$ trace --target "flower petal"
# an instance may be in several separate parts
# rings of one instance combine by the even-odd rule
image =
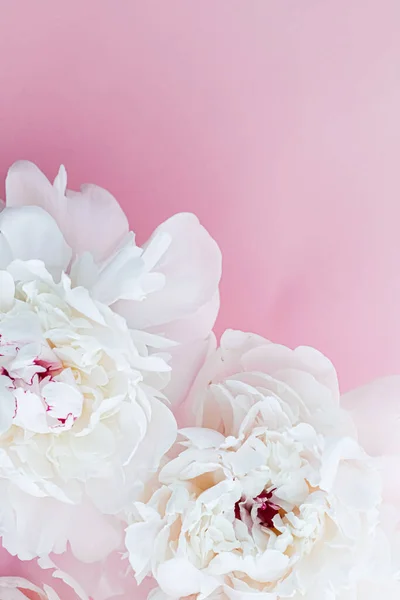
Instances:
[[[181,344],[171,351],[172,374],[170,383],[164,392],[172,404],[179,404],[186,395],[193,380],[204,360],[208,347],[208,340],[217,316],[220,304],[218,289],[221,272],[221,255],[218,246],[193,214],[177,214],[158,227],[144,248],[142,259],[154,275],[158,274],[164,276],[165,284],[160,290],[149,293],[140,302],[134,300],[118,302],[112,307],[127,319],[129,326],[135,329],[143,329],[162,334]]]
[[[62,271],[66,270],[71,258],[71,250],[65,241],[54,219],[42,209],[34,206],[28,206],[21,208],[7,208],[0,213],[0,232],[8,244],[13,259],[29,260],[34,259],[42,260],[51,273],[59,277]]]
[[[79,192],[67,191],[67,204],[69,229],[66,235],[67,239],[73,248],[75,253],[80,255],[87,251],[93,255],[96,261],[106,260],[119,245],[129,230],[127,218],[116,200],[107,190],[92,184],[84,184]]]
[[[182,336],[189,340],[200,335],[205,337],[209,332],[215,318],[215,305],[219,304],[216,294],[221,274],[221,256],[218,246],[194,215],[183,213],[174,216],[158,227],[144,248],[143,260],[146,260],[146,255],[152,255],[148,260],[148,268],[164,274],[166,282],[161,290],[148,295],[142,302],[126,302],[118,303],[118,311],[126,317],[131,327],[135,329],[143,329],[161,327],[168,336],[179,341]],[[181,321],[194,315],[211,302],[210,311],[213,316],[209,319],[203,318],[205,325],[203,332],[194,331],[189,327],[184,327],[179,331]],[[161,245],[163,252],[152,251],[152,246]],[[164,243],[167,235],[170,240],[169,246]]]
[[[163,563],[158,567],[157,574],[157,581],[161,589],[167,594],[175,598],[179,598],[202,592],[206,598],[218,585],[218,582],[214,582],[213,578],[206,575],[196,568],[185,558],[174,558]]]
[[[3,545],[12,555],[16,555],[22,560],[30,560],[40,556],[46,556],[53,552],[57,554],[64,553],[69,541],[73,553],[76,558],[86,563],[94,562],[104,559],[114,550],[118,548],[122,538],[122,527],[116,519],[103,515],[88,501],[84,500],[78,505],[72,505],[47,497],[35,498],[7,483],[8,490],[4,485],[0,486],[0,490],[2,494],[2,511],[0,515],[0,530],[3,536]],[[15,518],[15,525],[11,524]]]
[[[17,161],[9,169],[6,179],[6,205],[9,207],[14,207],[35,206],[43,208],[47,212],[51,212],[51,207],[54,196],[54,191],[53,187],[47,178],[37,166],[31,162],[27,161]]]
[[[0,269],[4,269],[9,265],[13,258],[10,246],[7,240],[2,232],[0,230]]]
[[[393,376],[380,379],[345,394],[342,398],[342,405],[345,409],[350,411],[357,427],[360,443],[369,454],[375,457],[382,457],[385,480],[385,493],[391,502],[400,502],[400,479],[392,474],[400,471],[400,376]]]
[[[54,217],[68,242],[73,249],[75,254],[81,254],[86,251],[90,251],[97,261],[105,260],[119,244],[128,231],[128,223],[126,217],[114,197],[107,191],[97,186],[88,184],[81,187],[81,192],[65,192],[66,182],[66,172],[62,166],[53,186],[41,171],[33,163],[26,161],[19,161],[10,168],[6,180],[6,190],[7,206],[14,207],[29,206],[36,206],[41,207]]]
[[[4,313],[11,309],[14,303],[15,286],[13,278],[7,271],[0,271],[0,312]]]

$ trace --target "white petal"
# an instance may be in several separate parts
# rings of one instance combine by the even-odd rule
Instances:
[[[273,550],[266,550],[265,552],[254,557],[249,555],[243,557],[232,553],[223,552],[218,555],[211,561],[208,569],[211,574],[220,575],[228,574],[237,571],[246,573],[252,579],[259,582],[273,582],[280,578],[285,572],[289,563],[289,558],[280,552]]]
[[[4,433],[9,429],[12,424],[13,418],[15,411],[15,403],[14,396],[10,390],[12,387],[12,383],[10,379],[6,376],[0,375],[0,435]]]
[[[135,523],[128,527],[126,531],[125,544],[129,554],[129,561],[135,573],[136,580],[140,584],[147,575],[151,573],[152,555],[153,549],[157,535],[163,527],[163,523],[155,510],[154,513],[154,518],[146,522],[141,522]]]
[[[86,289],[82,287],[71,288],[70,282],[68,276],[63,276],[63,284],[65,291],[65,299],[70,305],[83,315],[102,325],[106,325],[104,319],[95,303]]]
[[[21,388],[17,388],[14,393],[17,405],[14,421],[15,425],[19,426],[28,431],[39,433],[47,433],[49,429],[46,417],[46,410],[40,398],[37,394],[30,391],[26,391]]]
[[[400,479],[392,474],[400,469],[400,376],[393,376],[377,380],[365,386],[360,387],[342,396],[342,406],[351,413],[357,428],[360,443],[369,455],[376,457],[383,457],[385,493],[388,500],[397,504],[400,500]]]
[[[5,269],[13,259],[12,252],[9,244],[6,238],[2,232],[0,230],[0,267],[1,269]]]
[[[20,208],[7,208],[0,213],[0,231],[8,242],[14,259],[28,260],[33,259],[42,260],[50,272],[58,277],[68,267],[72,254],[53,218],[41,208],[27,206]]]
[[[82,254],[88,250],[98,262],[106,259],[119,245],[129,230],[127,218],[116,200],[107,190],[92,184],[81,185],[80,192],[67,191],[67,205],[69,229],[67,239],[73,248],[76,254]]]
[[[174,558],[163,563],[157,568],[156,579],[161,589],[168,595],[174,598],[180,598],[201,592],[204,593],[204,597],[211,592],[218,586],[218,582],[204,574],[200,570],[195,568],[186,558]]]
[[[43,398],[47,405],[47,415],[56,419],[66,419],[70,414],[75,421],[81,415],[83,403],[83,397],[81,392],[77,388],[62,382],[54,381],[46,384],[41,390]]]
[[[214,298],[217,291],[221,273],[221,256],[217,245],[194,215],[182,213],[174,216],[158,227],[145,247],[144,256],[151,251],[153,256],[158,254],[159,261],[151,260],[148,266],[165,276],[166,283],[163,289],[150,295],[139,304],[120,303],[117,308],[126,316],[132,328],[145,329],[149,327],[160,326],[187,318],[193,315]],[[153,244],[160,244],[164,253],[151,250]],[[170,238],[170,244],[168,248],[165,243],[165,234]],[[208,331],[202,334],[208,335]]]
[[[6,271],[0,271],[0,313],[8,312],[12,307],[14,303],[15,287],[14,281],[11,275]]]
[[[208,448],[217,448],[223,444],[225,440],[224,436],[218,432],[210,429],[197,427],[186,428],[180,429],[179,433],[183,435],[187,439],[197,448],[202,450]]]
[[[210,348],[214,343],[214,337],[212,333],[209,338],[200,338],[188,343],[180,344],[168,351],[169,357],[168,363],[171,368],[170,380],[167,386],[163,390],[163,392],[173,406],[179,406],[187,397],[193,383],[208,354]]]

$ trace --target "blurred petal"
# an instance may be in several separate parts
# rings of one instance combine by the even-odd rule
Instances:
[[[117,520],[102,514],[92,505],[87,500],[78,505],[67,504],[51,498],[45,497],[35,498],[15,488],[5,494],[6,486],[2,486],[3,509],[0,515],[0,530],[3,536],[3,545],[11,554],[16,555],[22,560],[30,560],[38,556],[45,556],[52,552],[59,554],[65,552],[69,540],[75,557],[87,563],[95,562],[104,558],[119,546],[123,534]],[[15,526],[10,526],[15,518]]]
[[[382,461],[384,473],[385,493],[391,502],[400,502],[400,481],[397,475],[400,471],[400,375],[380,379],[345,394],[342,398],[342,406],[351,413],[357,428],[360,443],[369,454],[375,457],[382,457]]]

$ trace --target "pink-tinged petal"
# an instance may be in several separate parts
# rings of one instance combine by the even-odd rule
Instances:
[[[171,335],[176,332],[178,338],[182,333],[180,329],[181,321],[194,315],[215,298],[221,275],[221,253],[216,243],[194,215],[183,213],[174,216],[158,227],[144,248],[143,260],[147,262],[149,270],[164,274],[166,283],[161,290],[150,293],[142,302],[118,302],[118,310],[125,315],[131,327],[135,329],[161,328]],[[169,243],[166,247],[163,242],[163,252],[159,257],[157,252],[152,250],[153,246],[161,246],[161,242],[169,238]],[[185,335],[187,340],[191,338],[191,325],[187,327]],[[210,322],[207,322],[206,331],[201,332],[205,337],[209,332]],[[200,332],[194,331],[196,338]],[[212,315],[216,311],[212,306]],[[174,324],[170,331],[169,324]]]
[[[30,206],[39,206],[53,216],[76,255],[87,251],[91,252],[97,261],[101,261],[108,257],[119,244],[128,231],[128,222],[121,208],[113,196],[105,190],[97,186],[88,184],[82,186],[80,192],[65,191],[66,185],[66,172],[62,166],[53,186],[36,165],[27,161],[19,161],[10,168],[6,180],[6,192],[7,206],[13,207]]]
[[[171,351],[172,374],[170,383],[165,393],[170,401],[175,405],[180,403],[185,396],[204,359],[208,346],[208,339],[214,325],[219,309],[219,298],[218,287],[221,275],[221,253],[216,243],[193,214],[177,214],[158,227],[144,248],[143,258],[149,271],[163,275],[165,279],[165,285],[158,291],[151,292],[141,301],[119,301],[112,307],[126,318],[130,327],[162,334],[180,344]]]
[[[342,406],[351,413],[357,428],[360,443],[369,454],[375,457],[382,457],[385,483],[385,495],[390,502],[400,502],[400,480],[398,476],[400,469],[400,375],[380,379],[345,394],[342,398]]]
[[[33,584],[24,578],[18,577],[0,577],[0,598],[3,600],[60,600],[59,596],[54,591],[50,591],[51,596],[45,593],[46,590]]]
[[[82,590],[93,600],[146,600],[149,589],[155,585],[155,581],[148,582],[146,581],[138,588],[128,562],[123,556],[124,549],[114,552],[106,560],[93,563],[84,563],[76,559],[68,548],[62,555],[51,555],[48,569],[41,569],[36,560],[20,563],[20,574],[38,585],[44,583],[53,587],[62,600],[78,600],[76,594],[70,586],[65,583],[65,573]],[[64,576],[64,580],[56,576],[60,574]],[[50,567],[52,562],[56,570]]]
[[[0,529],[2,533],[3,544],[10,554],[18,556],[22,560],[30,560],[38,556],[45,556],[53,552],[57,554],[65,553],[68,541],[76,558],[86,563],[95,562],[103,559],[119,547],[123,535],[120,523],[115,519],[102,514],[85,498],[78,506],[47,497],[34,497],[15,487],[0,481],[0,492],[4,500],[0,514]]]
[[[178,341],[178,345],[168,350],[170,357],[169,364],[171,368],[171,380],[163,392],[175,406],[179,405],[186,397],[198,373],[204,362],[210,347],[210,332],[215,322],[219,308],[219,293],[217,292],[209,302],[193,315],[167,325],[167,335],[171,338]],[[214,346],[214,337],[212,343]]]
[[[10,250],[12,259],[30,260],[35,259],[42,260],[50,272],[58,276],[68,267],[72,253],[54,219],[41,208],[34,206],[27,206],[22,208],[7,208],[0,213],[0,234],[7,243]]]
[[[42,208],[51,214],[51,208],[54,203],[54,188],[47,178],[37,166],[31,162],[27,161],[17,161],[9,169],[6,179],[6,201],[7,207],[37,206]]]
[[[94,257],[96,261],[102,261],[109,257],[120,244],[129,230],[127,218],[116,200],[107,190],[92,184],[81,185],[81,192],[67,191],[68,229],[66,236],[74,250],[75,254],[81,254],[86,251],[90,252]]]
[[[190,343],[182,344],[167,351],[170,356],[169,364],[171,365],[172,373],[170,381],[163,392],[169,400],[175,407],[179,407],[175,414],[178,424],[187,424],[188,420],[191,421],[191,416],[187,415],[188,409],[186,404],[182,404],[188,396],[194,382],[199,371],[204,364],[210,350],[216,346],[215,336],[213,334],[205,340],[200,339]]]

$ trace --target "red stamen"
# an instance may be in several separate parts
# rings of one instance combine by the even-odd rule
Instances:
[[[235,505],[234,510],[235,514],[235,518],[239,520],[243,520],[241,518],[239,502],[236,502]]]
[[[274,528],[273,520],[276,515],[282,513],[282,508],[270,501],[274,493],[275,489],[269,491],[263,490],[258,496],[253,499],[259,506],[257,510],[257,515],[260,520],[261,525],[270,529]],[[241,518],[239,502],[236,502],[234,509],[236,519],[242,520]]]

